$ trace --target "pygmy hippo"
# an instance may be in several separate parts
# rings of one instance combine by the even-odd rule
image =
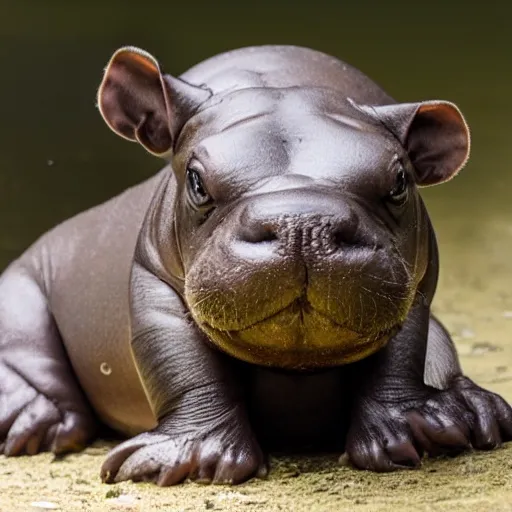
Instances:
[[[512,409],[501,397],[483,389],[462,374],[452,339],[429,311],[439,275],[436,239],[418,187],[441,184],[455,176],[468,160],[470,140],[467,124],[457,106],[447,101],[398,103],[356,68],[323,53],[293,46],[262,46],[236,50],[208,59],[177,78],[165,73],[155,58],[140,49],[125,46],[112,55],[98,93],[98,107],[111,130],[167,161],[166,167],[152,178],[54,228],[37,240],[0,278],[0,437],[2,453],[11,456],[50,450],[57,454],[84,448],[102,424],[129,438],[110,451],[100,473],[104,481],[151,480],[165,486],[186,480],[233,484],[268,473],[268,451],[344,450],[354,467],[379,471],[420,466],[422,455],[455,454],[469,448],[491,449],[512,438]]]

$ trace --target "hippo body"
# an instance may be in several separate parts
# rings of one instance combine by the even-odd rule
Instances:
[[[130,438],[111,451],[101,470],[104,481],[151,479],[163,486],[189,479],[233,483],[267,474],[266,449],[344,449],[355,467],[380,471],[419,466],[422,453],[438,454],[495,447],[512,437],[512,409],[502,398],[477,386],[462,374],[450,335],[429,312],[438,274],[437,244],[418,187],[441,183],[455,176],[469,157],[469,131],[457,106],[443,101],[400,104],[359,71],[334,58],[312,50],[289,46],[263,46],[232,51],[209,59],[176,78],[164,73],[155,59],[138,48],[122,48],[111,58],[98,94],[99,109],[110,129],[168,161],[162,172],[109,201],[68,220],[47,233],[7,268],[0,279],[0,441],[5,455],[32,454],[46,450],[62,453],[83,448],[103,423]]]

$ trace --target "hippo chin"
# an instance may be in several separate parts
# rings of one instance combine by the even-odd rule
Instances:
[[[134,47],[121,48],[111,57],[98,92],[98,107],[109,128],[122,137],[136,142],[168,163],[156,176],[46,232],[0,276],[0,443],[6,456],[44,452],[63,453],[82,449],[105,425],[129,437],[110,452],[100,472],[104,481],[151,480],[163,486],[187,480],[232,484],[268,474],[267,450],[345,450],[354,467],[379,471],[419,466],[423,454],[453,454],[470,448],[491,449],[512,438],[512,409],[501,397],[481,388],[463,375],[451,337],[430,311],[438,279],[437,241],[418,188],[442,183],[456,176],[469,158],[469,131],[461,111],[445,100],[399,104],[360,71],[326,54],[294,46],[264,46],[236,50],[208,59],[177,78],[165,73],[154,57]]]

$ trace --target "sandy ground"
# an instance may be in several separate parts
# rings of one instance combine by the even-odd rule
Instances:
[[[98,470],[107,448],[99,443],[81,454],[71,456],[59,462],[51,462],[51,456],[47,454],[30,459],[21,458],[14,462],[2,460],[0,464],[0,502],[2,511],[21,510],[44,510],[45,501],[54,505],[55,509],[69,511],[108,511],[121,510],[144,511],[163,510],[171,512],[211,510],[234,511],[365,511],[427,511],[450,510],[501,511],[512,510],[512,446],[490,454],[471,454],[451,460],[428,461],[420,470],[378,475],[339,466],[334,458],[274,460],[274,470],[268,480],[252,482],[233,488],[188,483],[174,488],[157,488],[153,485],[124,483],[111,486],[98,483]]]
[[[359,471],[338,465],[336,455],[326,458],[272,459],[273,470],[267,481],[255,481],[233,488],[187,483],[179,487],[162,489],[149,484],[124,483],[111,486],[101,484],[98,476],[101,463],[109,445],[100,442],[82,453],[54,462],[50,454],[12,459],[0,458],[0,512],[52,509],[70,511],[124,510],[143,511],[164,510],[170,512],[212,510],[237,511],[365,511],[512,511],[512,443],[492,453],[472,453],[453,459],[427,460],[419,470],[380,475]],[[499,393],[512,403],[512,345],[510,338],[512,323],[512,260],[512,227],[496,216],[478,229],[466,230],[467,220],[452,218],[444,221],[440,238],[443,263],[439,290],[434,309],[441,317],[455,338],[465,372],[481,385]]]

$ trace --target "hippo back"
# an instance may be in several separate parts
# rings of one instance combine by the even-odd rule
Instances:
[[[207,85],[214,94],[226,93],[234,90],[255,87],[322,87],[337,90],[345,97],[349,97],[359,103],[377,105],[396,103],[389,95],[362,72],[334,57],[315,50],[296,46],[276,45],[264,45],[238,49],[215,56],[196,65],[183,74],[181,78],[195,85]]]

